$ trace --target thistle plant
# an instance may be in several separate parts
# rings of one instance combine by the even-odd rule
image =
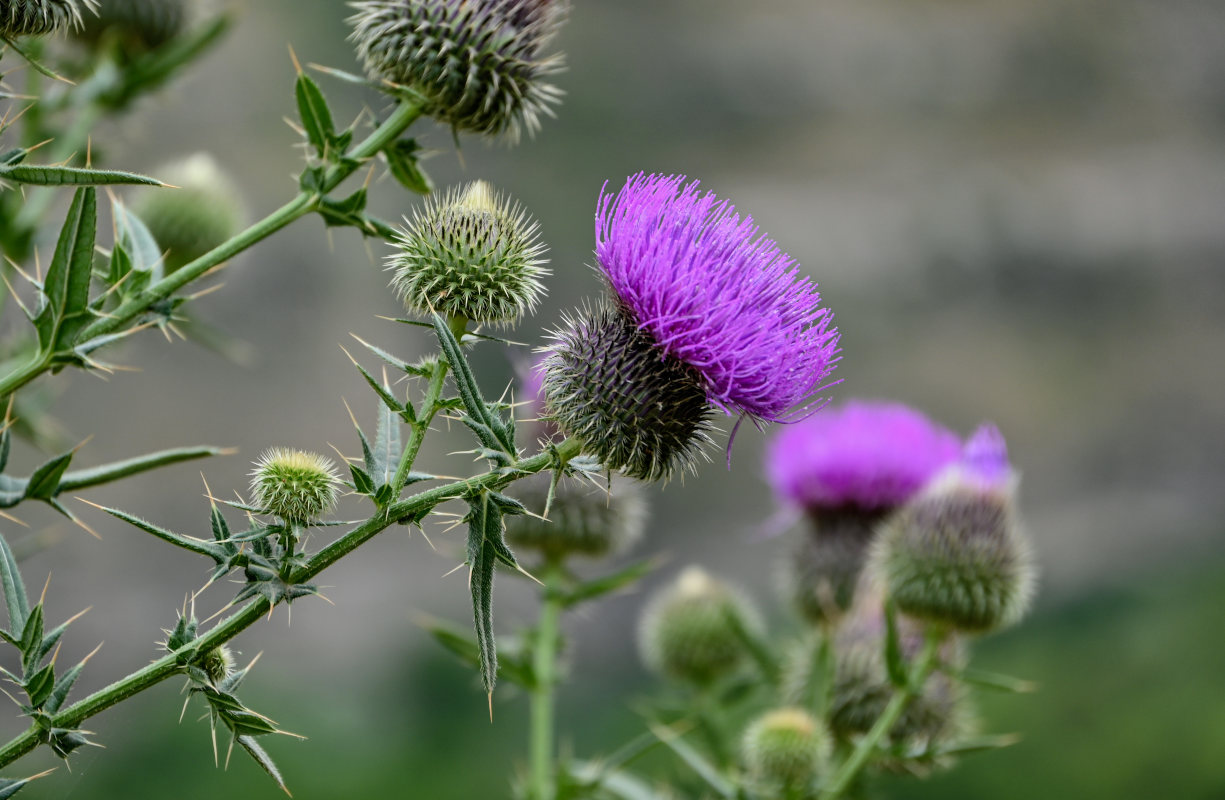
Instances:
[[[308,216],[380,241],[396,296],[437,351],[415,362],[359,338],[382,374],[351,358],[376,410],[373,431],[357,423],[353,450],[338,463],[312,451],[273,446],[253,463],[248,497],[224,501],[208,492],[206,535],[191,536],[106,504],[95,508],[208,564],[207,579],[174,614],[153,662],[70,703],[88,657],[65,670],[55,657],[73,619],[50,627],[42,598],[33,604],[10,541],[0,532],[0,585],[8,619],[0,637],[17,652],[17,665],[4,672],[27,728],[0,747],[0,770],[43,745],[64,760],[96,739],[83,727],[93,716],[171,678],[186,681],[188,702],[203,703],[214,742],[219,732],[289,791],[263,741],[284,731],[238,696],[254,662],[240,668],[229,642],[279,607],[316,598],[319,574],[384,531],[445,519],[441,504],[459,503],[472,629],[430,624],[432,635],[477,670],[491,718],[498,679],[518,684],[531,699],[526,775],[516,789],[529,799],[658,797],[627,764],[650,746],[667,747],[720,797],[835,800],[872,768],[927,769],[962,751],[1004,743],[967,742],[961,720],[965,637],[1015,622],[1027,607],[1034,570],[1016,521],[1016,481],[999,431],[985,427],[962,448],[953,435],[903,407],[861,405],[823,412],[840,337],[813,281],[748,217],[686,177],[639,173],[596,200],[595,253],[605,292],[556,326],[520,399],[486,396],[469,361],[470,351],[535,311],[548,277],[538,223],[480,179],[419,202],[398,227],[372,212],[367,186],[351,179],[383,169],[414,196],[433,193],[409,128],[423,116],[494,141],[512,142],[553,111],[561,92],[545,82],[562,64],[550,43],[568,9],[561,0],[376,0],[354,3],[351,39],[366,76],[321,68],[347,88],[377,93],[381,111],[338,124],[322,87],[298,66],[293,127],[305,155],[292,198],[244,228],[236,191],[207,154],[152,176],[95,166],[86,153],[95,125],[172,80],[224,34],[229,20],[200,3],[113,0],[73,46],[46,39],[96,11],[92,0],[0,0],[0,57],[13,53],[31,66],[23,95],[0,82],[0,240],[9,299],[0,367],[0,509],[38,501],[86,527],[65,496],[182,461],[229,453],[218,447],[181,447],[75,470],[76,449],[8,475],[11,440],[51,410],[36,391],[61,371],[110,372],[103,356],[145,330],[180,331],[204,303],[200,280],[269,236]],[[757,424],[799,423],[773,445],[770,471],[778,492],[813,518],[816,531],[794,568],[810,630],[788,643],[772,635],[747,596],[695,565],[682,572],[647,604],[639,632],[643,660],[669,684],[666,699],[648,711],[650,733],[609,759],[576,759],[558,748],[555,690],[565,674],[564,614],[638,583],[655,563],[592,567],[591,560],[620,556],[645,536],[644,484],[696,469],[720,414]],[[439,416],[462,424],[480,467],[457,478],[427,471],[417,460]],[[539,619],[499,648],[493,616],[497,571],[539,587]],[[365,510],[357,521],[332,518],[342,492]],[[0,779],[0,796],[11,797],[33,778]],[[97,187],[142,187],[131,203]],[[99,205],[109,201],[113,232],[99,231]],[[196,604],[222,606],[201,623]],[[36,247],[53,239],[45,269]],[[700,748],[684,740],[692,728],[702,733]]]

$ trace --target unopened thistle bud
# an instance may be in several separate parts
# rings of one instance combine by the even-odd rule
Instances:
[[[563,0],[368,0],[351,4],[358,11],[349,21],[354,27],[351,39],[369,77],[408,87],[424,98],[426,113],[457,129],[492,135],[506,134],[513,142],[524,128],[530,133],[538,129],[540,114],[551,114],[562,93],[542,79],[561,70],[562,56],[544,52],[569,7]]]
[[[739,628],[752,629],[759,627],[755,611],[739,593],[697,567],[688,567],[671,586],[660,591],[648,604],[641,619],[639,631],[640,651],[646,664],[659,674],[688,683],[703,686],[734,672],[745,662],[747,651]]]
[[[873,560],[899,610],[911,616],[972,633],[988,632],[1015,622],[1025,612],[1032,594],[1034,569],[1028,543],[1018,528],[1015,510],[1016,478],[1008,464],[1005,442],[993,425],[983,427],[968,441],[962,460],[899,511],[884,528]]]
[[[628,479],[617,479],[607,488],[575,480],[561,481],[556,488],[547,519],[524,515],[508,517],[506,521],[506,536],[512,546],[536,551],[549,560],[560,560],[569,555],[600,557],[624,552],[642,536],[645,519],[645,505],[640,485]],[[514,483],[514,495],[529,508],[538,512],[544,509],[553,475],[541,473]]]
[[[397,235],[396,250],[387,259],[389,269],[394,271],[392,284],[410,311],[427,314],[435,311],[446,317],[462,317],[474,322],[511,323],[533,309],[544,292],[540,279],[548,274],[543,257],[547,247],[538,239],[539,227],[519,205],[495,194],[487,182],[477,181],[464,187],[453,189],[440,198],[427,199],[424,209],[416,212]]]
[[[72,27],[80,27],[82,20],[81,8],[83,7],[92,12],[96,7],[96,0],[0,0],[0,35],[11,37],[30,35],[34,36],[45,35]]]
[[[549,414],[607,466],[647,480],[666,477],[677,468],[690,468],[708,436],[707,408],[766,421],[793,420],[815,404],[836,359],[838,336],[812,282],[799,276],[794,262],[728,203],[679,176],[637,174],[616,195],[601,193],[596,214],[597,259],[614,297],[609,308],[581,312],[554,334],[553,357],[545,364]],[[583,357],[598,357],[608,363],[579,364]]]
[[[823,725],[808,712],[799,708],[783,708],[766,713],[755,721],[746,731],[742,745],[743,759],[751,779],[764,786],[794,791],[810,784],[821,772],[831,750],[830,737]]]
[[[205,654],[201,663],[201,667],[214,685],[218,684],[232,673],[234,669],[234,660],[232,652],[226,645],[220,645]]]
[[[204,0],[105,0],[101,4],[96,17],[87,17],[79,38],[91,42],[97,42],[105,35],[115,36],[125,48],[132,52],[146,51],[161,46],[188,28],[194,12]]]
[[[892,512],[921,489],[940,470],[957,459],[961,447],[957,436],[910,408],[894,403],[854,401],[840,408],[823,410],[782,430],[769,445],[765,465],[769,481],[782,502],[801,508],[810,524],[788,565],[788,576],[797,606],[811,622],[835,623],[851,605],[877,526]]]
[[[198,153],[154,171],[161,180],[177,188],[143,189],[133,205],[133,211],[146,224],[164,255],[165,274],[170,274],[222,244],[237,233],[242,223],[241,198],[233,183],[209,154]]]
[[[291,523],[308,524],[316,521],[335,505],[339,483],[333,463],[329,459],[314,453],[297,450],[276,448],[266,452],[256,464],[256,469],[252,472],[251,489],[254,505]]]

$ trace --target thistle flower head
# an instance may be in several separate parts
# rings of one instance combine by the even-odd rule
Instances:
[[[164,267],[166,274],[170,274],[222,244],[239,231],[243,217],[241,196],[234,184],[210,154],[196,153],[186,158],[167,164],[154,172],[175,188],[146,189],[141,191],[132,209],[146,225],[164,254]]]
[[[544,52],[568,9],[565,0],[367,0],[350,4],[358,11],[348,21],[355,27],[351,36],[368,76],[410,88],[424,99],[426,113],[457,129],[517,139],[523,129],[532,134],[539,126],[539,116],[551,113],[562,92],[542,79],[561,70],[562,56]]]
[[[548,415],[563,431],[584,441],[584,450],[597,457],[608,470],[618,469],[630,477],[651,481],[668,477],[676,468],[692,468],[703,445],[709,442],[710,418],[708,400],[692,368],[679,360],[659,353],[650,337],[617,310],[606,305],[580,311],[555,332],[544,365]]]
[[[251,488],[254,505],[291,523],[306,524],[316,521],[336,504],[339,481],[333,463],[328,459],[315,453],[291,449],[275,448],[264,453],[252,473]]]
[[[216,647],[205,654],[201,662],[201,666],[205,673],[215,686],[231,674],[234,669],[234,658],[231,649],[224,644]]]
[[[960,442],[955,434],[900,403],[852,402],[838,409],[825,409],[798,423],[782,429],[771,441],[766,456],[766,474],[778,497],[808,510],[833,509],[850,506],[862,509],[886,511],[901,504],[922,488],[936,473],[959,458]]]
[[[100,6],[96,18],[87,18],[78,38],[91,42],[99,41],[105,33],[116,36],[127,51],[132,52],[146,51],[163,45],[188,28],[205,0],[106,0]]]
[[[744,597],[724,583],[715,579],[699,567],[688,567],[674,583],[656,594],[645,608],[639,627],[639,646],[643,659],[651,669],[668,677],[699,686],[706,685],[737,670],[744,662],[747,655],[746,646],[738,628],[752,629],[760,626],[755,612]]]
[[[96,0],[0,0],[0,35],[11,37],[29,35],[35,36],[44,35],[72,27],[79,28],[82,23],[81,7],[92,12],[97,8]]]
[[[671,357],[693,369],[711,403],[729,414],[747,414],[766,421],[787,421],[803,415],[826,385],[836,359],[838,335],[812,281],[799,275],[796,263],[760,232],[750,216],[741,217],[730,203],[700,189],[697,181],[686,184],[686,177],[637,174],[616,194],[601,193],[596,216],[596,256],[625,316],[650,339],[660,358]]]
[[[544,291],[540,278],[548,274],[543,256],[547,248],[538,238],[539,227],[520,206],[495,194],[487,182],[477,181],[462,188],[453,189],[440,198],[427,200],[424,209],[416,212],[397,235],[396,250],[387,259],[389,269],[394,271],[392,284],[409,310],[421,313],[437,312],[449,317],[461,317],[477,322],[510,323],[532,310]]]
[[[804,709],[789,707],[767,712],[752,723],[746,730],[742,744],[742,757],[751,778],[760,785],[794,791],[811,783],[820,773],[831,752],[831,739],[823,725]]]
[[[972,633],[986,632],[1011,624],[1022,616],[1032,596],[1035,570],[1029,546],[1016,521],[1015,502],[1016,478],[1008,464],[1003,439],[995,428],[987,426],[971,437],[962,460],[947,469],[927,489],[900,509],[883,527],[873,555],[873,562],[900,610],[914,617],[945,624],[955,629]]]

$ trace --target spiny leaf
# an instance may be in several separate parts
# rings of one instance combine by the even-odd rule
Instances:
[[[239,735],[236,740],[256,762],[277,784],[286,794],[292,796],[288,789],[282,776],[272,759],[253,737],[244,735]]]
[[[37,709],[42,707],[51,695],[55,685],[54,664],[47,664],[28,679],[25,685],[26,692],[29,696],[31,706]]]
[[[636,583],[656,568],[657,564],[656,560],[645,560],[633,564],[604,577],[584,582],[564,595],[562,602],[564,606],[568,607],[609,594]]]
[[[92,271],[93,252],[96,232],[96,190],[91,187],[77,190],[62,228],[59,240],[43,286],[44,305],[35,320],[40,346],[44,352],[54,352],[71,340],[72,335],[87,322],[86,308]]]
[[[90,503],[95,507],[152,535],[174,545],[209,557],[219,562],[225,560],[225,554],[214,544],[165,529],[123,511]]]
[[[40,466],[31,476],[25,490],[25,497],[33,499],[48,500],[58,494],[61,481],[74,455],[74,451],[69,451]]]
[[[390,172],[401,185],[417,194],[426,195],[430,194],[434,188],[431,180],[419,167],[417,155],[421,148],[415,139],[403,139],[395,142],[384,149]]]
[[[18,183],[42,186],[72,186],[135,185],[166,186],[162,182],[154,178],[134,173],[110,170],[100,170],[62,166],[47,166],[20,164],[8,166],[0,166],[0,179],[6,179]]]
[[[321,158],[326,158],[330,143],[335,134],[332,116],[322,92],[312,78],[304,72],[300,72],[295,85],[295,93],[300,117],[308,138]]]
[[[225,454],[232,451],[210,446],[191,447],[167,449],[95,467],[67,472],[63,476],[59,483],[59,492],[80,490],[169,465],[191,460]]]
[[[0,582],[2,582],[5,601],[9,617],[9,630],[15,638],[23,630],[30,612],[25,588],[15,559],[5,537],[0,533]]]
[[[0,800],[8,800],[14,796],[19,791],[31,782],[50,774],[51,770],[47,770],[43,772],[23,779],[12,779],[0,778]]]

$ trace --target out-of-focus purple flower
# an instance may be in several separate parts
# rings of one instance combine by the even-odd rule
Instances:
[[[840,409],[826,409],[780,431],[769,446],[766,461],[766,474],[779,497],[809,510],[850,506],[868,510],[887,510],[905,502],[942,469],[955,462],[962,453],[958,436],[900,403],[850,402]]]
[[[1010,482],[1014,473],[1009,461],[1007,446],[1003,436],[997,427],[992,424],[986,424],[979,427],[967,441],[962,451],[959,467],[967,477],[988,485],[1002,485]]]
[[[765,237],[750,217],[737,214],[732,204],[700,189],[697,181],[686,184],[686,177],[637,174],[617,194],[601,193],[596,216],[596,256],[621,306],[664,354],[691,366],[700,376],[710,402],[729,414],[745,413],[766,421],[789,421],[805,414],[826,386],[838,352],[838,332],[831,324],[832,314],[821,306],[816,284],[798,274],[796,262]]]

